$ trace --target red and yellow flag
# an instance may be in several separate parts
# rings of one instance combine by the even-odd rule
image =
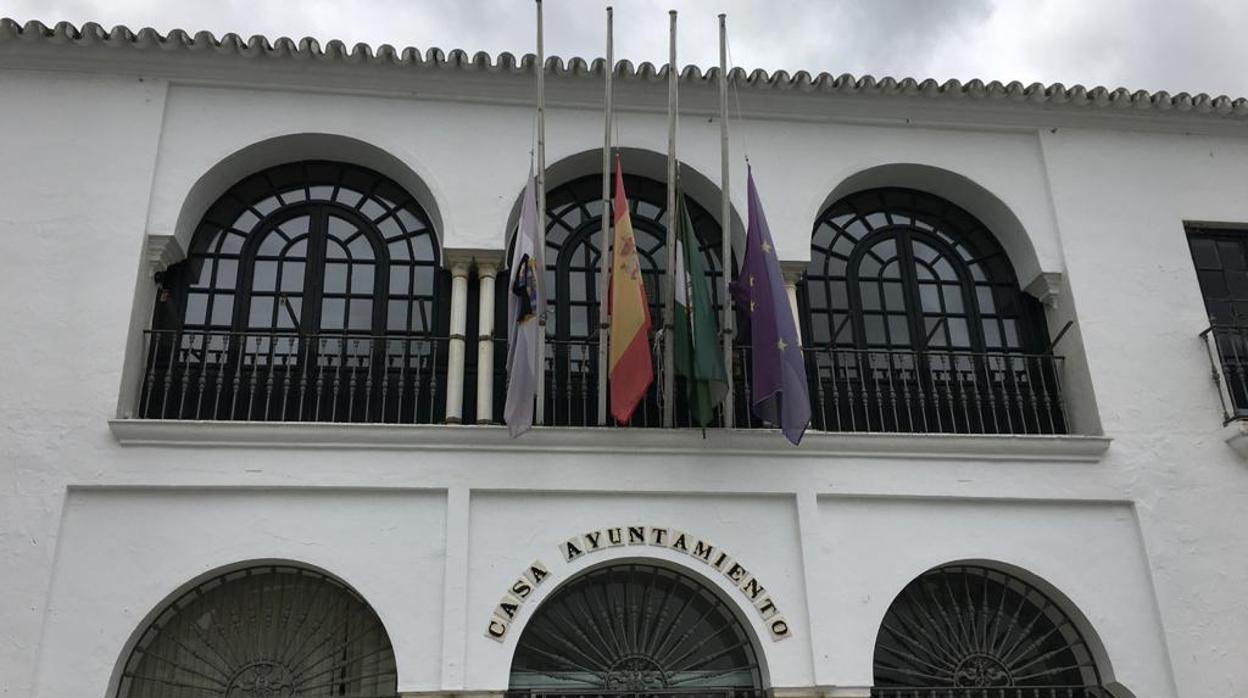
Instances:
[[[619,423],[627,423],[653,380],[653,370],[648,336],[651,325],[649,309],[624,188],[619,155],[616,155],[613,256],[611,269],[609,354],[610,412]]]

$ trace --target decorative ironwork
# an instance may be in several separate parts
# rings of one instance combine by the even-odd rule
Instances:
[[[815,224],[812,240],[812,259],[798,290],[805,345],[843,348],[1045,353],[1049,350],[1045,320],[1039,302],[1021,291],[1008,258],[987,228],[967,212],[943,199],[915,190],[890,188],[865,191],[848,196],[826,210]]]
[[[338,582],[310,570],[281,566],[264,566],[227,573],[199,585],[170,604],[144,632],[126,663],[117,698],[281,698],[302,697],[393,698],[398,694],[395,661],[388,635],[375,613],[358,595]]]
[[[866,350],[819,347],[804,347],[814,430],[832,432],[951,433],[992,434],[1065,434],[1069,430],[1063,382],[1063,357],[1045,354],[894,350]],[[591,426],[595,422],[597,340],[547,340],[548,424],[559,426]],[[734,348],[736,429],[768,428],[751,411],[751,363],[748,346]],[[653,406],[643,401],[634,420],[638,426],[660,427]],[[675,408],[676,427],[688,427],[692,423],[683,400]],[[496,400],[496,419],[501,420],[501,397]],[[495,357],[506,354],[501,339]],[[683,390],[683,381],[678,377],[677,390]]]
[[[444,418],[448,339],[418,336],[382,336],[331,333],[299,335],[280,332],[235,333],[226,331],[169,330],[146,332],[146,352],[143,382],[136,413],[142,418],[157,419],[395,423],[437,423]]]
[[[812,405],[812,429],[837,432],[967,433],[978,434],[1063,434],[1069,431],[1062,383],[1063,357],[1043,354],[894,350],[867,350],[812,347],[804,348]],[[739,424],[751,425],[755,418],[748,414]]]
[[[880,628],[875,651],[876,696],[892,698],[938,696],[953,698],[975,697],[1012,698],[1059,696],[1092,697],[1101,695],[1101,677],[1087,645],[1074,623],[1058,606],[1031,585],[1012,575],[980,566],[958,565],[931,570],[910,583],[892,603]]]
[[[655,696],[675,692],[708,698],[730,692],[761,691],[761,676],[755,651],[747,632],[730,607],[713,591],[681,572],[645,564],[621,564],[589,571],[558,590],[538,608],[521,635],[512,665],[511,684],[512,691],[585,695],[619,694]]]
[[[1202,332],[1200,336],[1205,343],[1211,366],[1211,375],[1219,390],[1219,396],[1223,412],[1223,424],[1236,420],[1248,419],[1248,326],[1213,326]]]

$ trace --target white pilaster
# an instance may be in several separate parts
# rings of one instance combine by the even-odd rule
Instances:
[[[467,307],[468,275],[472,257],[455,255],[448,250],[447,257],[451,268],[452,280],[450,330],[448,358],[448,372],[445,414],[445,421],[449,424],[462,424],[466,317]]]
[[[495,288],[495,276],[497,272],[496,262],[478,259],[477,264],[479,291],[477,378],[476,423],[487,424],[492,421],[493,411],[494,346]]]

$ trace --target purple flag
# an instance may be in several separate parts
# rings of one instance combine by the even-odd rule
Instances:
[[[754,414],[764,421],[780,427],[788,440],[798,445],[812,417],[804,360],[788,297],[768,226],[750,170],[748,176],[748,225],[745,251],[741,269],[732,289],[741,309],[750,316],[753,380],[752,389]]]

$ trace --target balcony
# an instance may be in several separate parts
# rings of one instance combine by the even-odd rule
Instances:
[[[1212,378],[1218,386],[1224,426],[1235,421],[1248,420],[1248,326],[1214,325],[1201,333],[1211,364]]]
[[[438,424],[445,421],[449,340],[445,338],[343,334],[238,333],[223,331],[151,331],[146,332],[146,356],[136,416],[143,419],[266,422],[323,422],[383,424]],[[1048,355],[921,351],[889,351],[804,347],[814,431],[948,434],[1049,435],[1069,432],[1061,381],[1063,357]],[[598,343],[593,340],[547,342],[544,427],[589,427],[598,426]],[[734,426],[739,429],[771,428],[752,414],[750,348],[740,347],[734,351]],[[657,380],[635,412],[630,428],[659,428],[662,424],[661,395]],[[505,345],[495,350],[494,421],[501,423],[505,389]],[[1248,379],[1242,363],[1223,364],[1232,367],[1237,399],[1248,405]],[[693,427],[685,401],[678,397],[674,415],[677,428]],[[675,394],[685,395],[684,378],[677,378]],[[722,411],[712,427],[725,426]]]
[[[1027,435],[1069,433],[1062,383],[1063,357],[1050,355],[922,351],[894,351],[804,347],[804,352],[812,410],[811,430],[829,432],[858,432]],[[546,381],[545,418],[547,426],[584,427],[598,425],[598,345],[596,340],[549,341],[546,346]],[[734,427],[747,429],[770,428],[751,412],[751,359],[749,347],[734,350]],[[635,413],[629,426],[653,428],[662,426],[661,394],[656,381]],[[678,398],[673,418],[677,427],[693,426],[684,400]],[[501,421],[502,391],[496,397],[495,421]],[[685,395],[684,379],[676,378],[675,395]],[[725,426],[722,411],[712,426]],[[505,357],[505,348],[499,347],[495,355]],[[662,365],[656,351],[654,366]],[[502,362],[495,367],[501,379]],[[616,425],[609,416],[605,424]]]
[[[448,339],[444,338],[342,334],[240,333],[224,331],[150,331],[145,332],[145,363],[136,415],[141,419],[270,422],[333,422],[386,424],[430,424],[443,422],[447,376]]]
[[[1210,362],[1211,376],[1217,388],[1222,411],[1224,441],[1244,459],[1248,461],[1248,326],[1228,325],[1213,325],[1201,333]]]

